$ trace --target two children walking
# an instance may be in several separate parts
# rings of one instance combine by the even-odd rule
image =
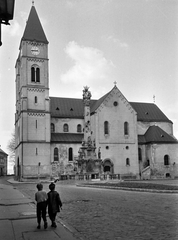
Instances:
[[[52,225],[50,226],[56,228],[57,226],[55,221],[57,213],[58,212],[60,212],[60,208],[62,207],[62,204],[59,193],[56,191],[55,190],[55,184],[53,183],[52,182],[49,186],[50,191],[47,194],[43,189],[43,185],[40,183],[36,186],[38,190],[35,194],[35,199],[37,203],[37,221],[38,225],[37,228],[40,229],[41,227],[41,218],[43,219],[44,223],[44,229],[46,229],[48,225],[47,226],[46,211],[48,205],[48,211],[49,217],[51,221]]]

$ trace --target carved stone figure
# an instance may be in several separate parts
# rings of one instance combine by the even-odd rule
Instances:
[[[84,104],[88,106],[90,103],[91,96],[91,92],[89,91],[89,87],[87,86],[85,86],[83,92],[83,98]]]

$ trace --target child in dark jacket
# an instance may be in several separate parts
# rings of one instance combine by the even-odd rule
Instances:
[[[38,224],[37,228],[40,229],[41,227],[41,216],[42,216],[44,223],[44,227],[46,230],[47,226],[46,212],[47,204],[47,199],[48,197],[46,192],[44,191],[43,190],[43,185],[40,183],[38,183],[36,187],[37,187],[38,191],[38,192],[35,193],[35,199],[37,202],[37,220]]]
[[[50,192],[48,192],[48,202],[47,200],[48,206],[48,211],[49,217],[52,223],[51,227],[52,227],[56,228],[57,226],[55,221],[57,213],[58,212],[60,212],[60,208],[62,207],[62,204],[59,193],[56,191],[55,190],[55,184],[53,183],[52,182],[49,186]]]

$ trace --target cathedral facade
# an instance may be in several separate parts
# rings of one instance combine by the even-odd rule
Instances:
[[[22,39],[21,38],[19,55],[16,62],[16,111],[15,115],[16,155],[15,173],[17,177],[23,179],[41,177],[47,178],[65,175],[76,175],[80,174],[77,163],[80,155],[81,146],[91,143],[95,151],[95,158],[100,160],[101,166],[100,175],[105,174],[112,175],[133,176],[144,179],[151,178],[174,178],[178,176],[178,142],[173,134],[173,122],[153,103],[129,102],[115,84],[111,90],[99,99],[92,99],[87,87],[85,89],[90,96],[86,102],[81,90],[81,99],[71,98],[49,97],[48,41],[45,34],[34,6],[32,6]]]

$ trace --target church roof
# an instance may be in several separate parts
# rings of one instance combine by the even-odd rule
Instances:
[[[32,6],[27,22],[25,30],[23,36],[21,40],[28,40],[32,41],[41,42],[48,44],[48,41],[46,37],[40,21],[35,8],[36,7]]]
[[[151,122],[168,122],[172,123],[166,116],[155,104],[151,103],[132,102],[131,102],[130,103],[133,108],[134,108],[137,113],[137,119],[138,121]]]
[[[66,98],[50,97],[50,105],[51,117],[68,118],[78,118],[83,119],[84,110],[83,99],[70,98]],[[137,119],[138,121],[149,122],[168,122],[172,123],[166,116],[155,104],[149,103],[129,102],[130,104],[137,113]],[[91,108],[91,114],[95,112],[96,110],[107,96],[110,92],[109,92],[98,100],[91,100],[90,104]]]
[[[55,142],[66,143],[66,142],[69,143],[81,143],[84,136],[84,134],[72,133],[51,133],[51,142]]]
[[[138,142],[139,144],[154,143],[178,143],[178,141],[172,136],[167,133],[162,129],[160,127],[153,125],[155,126],[150,126],[144,135],[138,135]]]
[[[109,94],[111,92],[108,92],[108,93],[104,95],[104,96],[97,100],[95,100],[95,103],[94,101],[91,107],[91,114],[95,112],[100,105],[101,105],[104,100]]]

